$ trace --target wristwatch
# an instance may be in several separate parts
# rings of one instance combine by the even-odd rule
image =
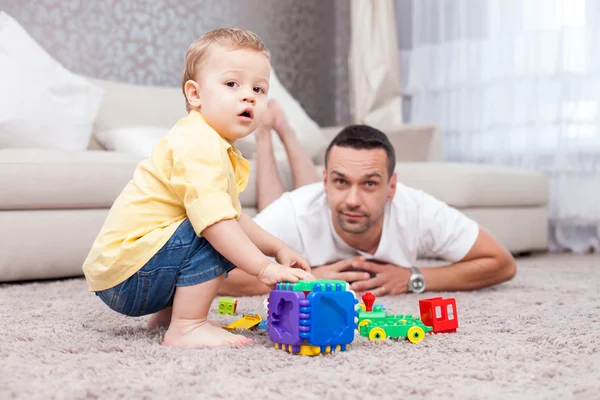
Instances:
[[[411,269],[411,275],[408,282],[408,291],[412,293],[420,293],[424,292],[426,284],[423,276],[418,268],[413,266]]]

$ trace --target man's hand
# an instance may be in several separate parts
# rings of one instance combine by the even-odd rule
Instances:
[[[359,264],[355,268],[366,271],[375,275],[373,278],[356,282],[351,285],[351,289],[361,295],[368,291],[379,297],[387,294],[394,295],[402,294],[408,292],[408,283],[411,273],[410,269],[396,266],[392,264],[369,261],[364,261],[356,263]]]
[[[307,272],[311,273],[311,268],[307,261],[302,258],[300,254],[296,252],[289,247],[288,246],[284,246],[276,252],[275,258],[279,264],[280,264],[294,268],[299,268]]]
[[[313,274],[319,279],[336,280],[343,280],[347,282],[353,282],[370,279],[369,272],[357,271],[352,270],[365,261],[365,258],[359,256],[339,261],[335,263],[321,266],[313,270]]]

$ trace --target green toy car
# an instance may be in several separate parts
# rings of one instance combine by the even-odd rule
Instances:
[[[366,311],[364,304],[360,304],[358,314],[358,329],[361,336],[367,337],[373,341],[385,340],[387,338],[406,338],[412,343],[417,343],[424,339],[426,333],[431,332],[432,328],[423,324],[420,318],[413,318],[411,314],[406,315],[398,314],[399,315],[388,314],[381,305],[376,305],[372,307],[372,311]]]

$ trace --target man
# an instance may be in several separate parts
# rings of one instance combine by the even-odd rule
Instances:
[[[425,193],[405,186],[396,181],[394,149],[385,134],[369,126],[355,125],[345,128],[336,136],[327,148],[322,182],[309,184],[282,195],[258,214],[254,219],[260,226],[302,254],[313,268],[312,274],[319,279],[337,279],[351,282],[351,289],[359,294],[370,291],[376,296],[404,294],[408,292],[473,290],[501,283],[514,277],[516,270],[515,259],[488,232],[462,213]],[[266,294],[270,289],[240,270],[233,270],[221,286],[220,293],[237,296]],[[449,265],[438,267],[414,268],[417,258],[425,254],[431,254],[449,261]]]

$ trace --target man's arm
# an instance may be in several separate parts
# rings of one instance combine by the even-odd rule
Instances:
[[[477,238],[471,249],[462,260],[447,266],[420,268],[426,283],[426,291],[451,291],[474,290],[490,286],[504,282],[513,278],[516,273],[516,262],[510,253],[491,235],[484,228],[480,228]],[[411,273],[408,268],[403,268],[390,264],[382,264],[365,261],[358,268],[376,274],[374,278],[356,282],[352,285],[352,289],[358,292],[372,291],[377,296],[388,294],[400,294],[408,292],[408,281]]]
[[[422,268],[421,271],[424,276],[427,290],[432,291],[445,291],[474,290],[498,284],[514,278],[516,271],[516,261],[508,251],[488,232],[480,227],[478,236],[472,248],[461,261],[447,266],[427,268]]]

